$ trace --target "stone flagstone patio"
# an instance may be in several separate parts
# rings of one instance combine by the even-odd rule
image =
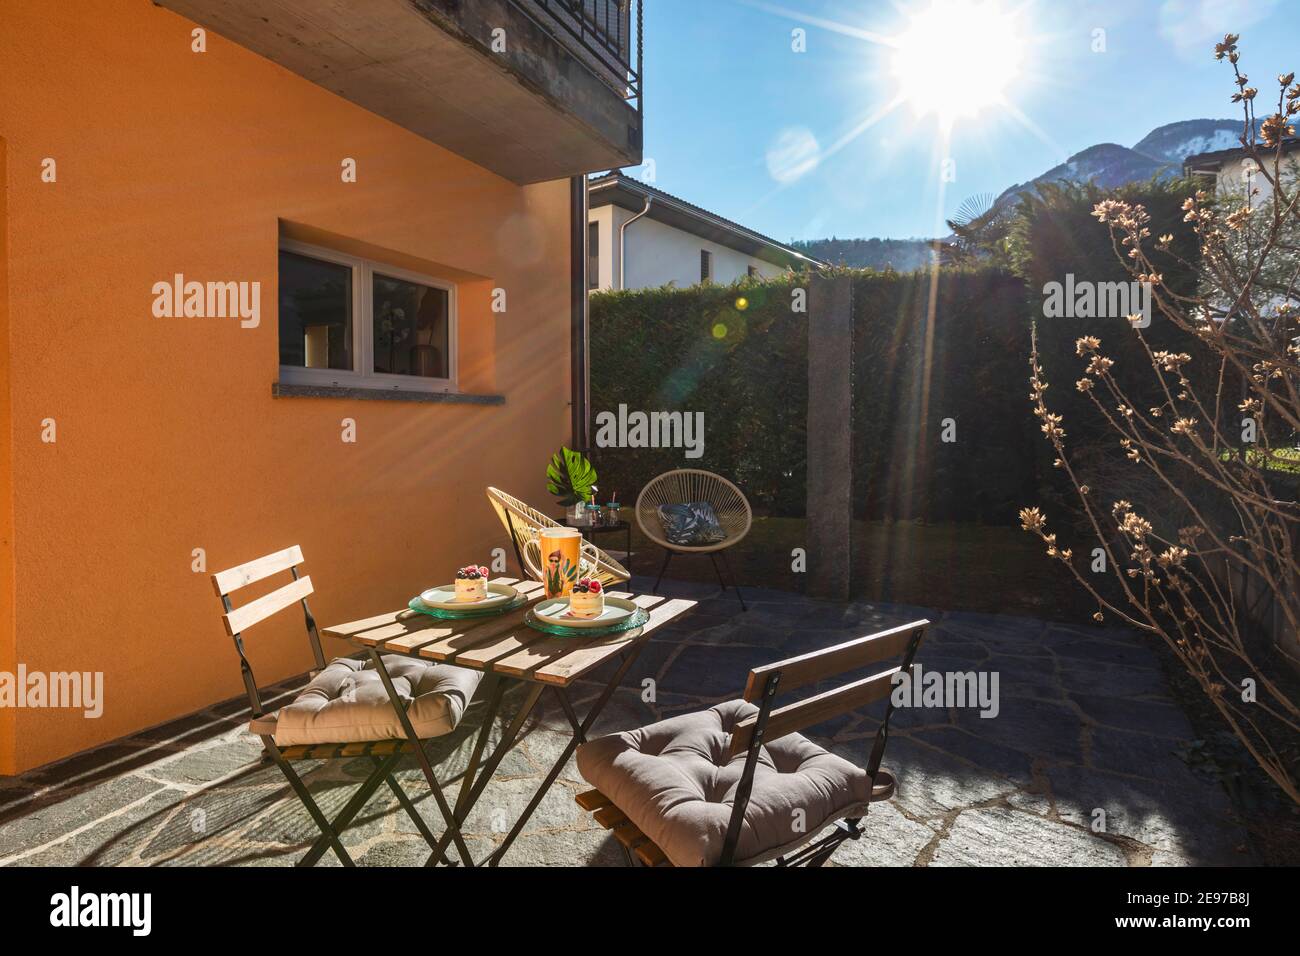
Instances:
[[[748,613],[714,587],[666,581],[660,592],[702,600],[695,613],[656,633],[597,723],[594,735],[624,729],[739,696],[748,668],[921,617],[934,622],[917,658],[925,670],[998,672],[1001,712],[986,720],[974,709],[898,709],[884,762],[900,779],[896,796],[870,810],[863,839],[843,845],[831,862],[839,866],[1084,865],[1125,866],[1252,863],[1245,835],[1219,782],[1192,771],[1177,755],[1193,738],[1192,728],[1167,691],[1156,657],[1129,631],[861,602],[835,604],[779,592],[747,589]],[[260,742],[244,731],[248,711],[242,701],[224,704],[16,778],[0,778],[0,865],[291,865],[318,833],[276,768],[260,759]],[[470,847],[480,858],[502,839],[567,740],[565,717],[548,694],[519,746],[507,756],[464,828]],[[572,799],[585,786],[571,761],[503,862],[508,865],[624,865],[621,849]],[[381,788],[342,838],[359,865],[422,864],[428,849],[387,788]],[[341,807],[369,766],[361,760],[299,767],[328,816]],[[809,736],[862,766],[878,725],[869,713],[829,722]],[[455,790],[484,709],[480,700],[451,738],[439,742],[440,777]],[[442,823],[413,762],[400,775],[436,833]],[[576,695],[579,711],[599,692],[600,672]],[[654,702],[642,701],[646,678],[653,679]],[[653,582],[636,578],[633,589],[646,591]],[[297,681],[276,690],[290,696]]]

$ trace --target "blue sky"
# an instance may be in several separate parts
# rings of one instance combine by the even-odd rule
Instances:
[[[1242,35],[1243,65],[1262,91],[1273,91],[1278,73],[1300,68],[1300,1],[1285,0],[1002,0],[1015,22],[1021,69],[1003,96],[1015,109],[993,106],[955,123],[946,149],[935,116],[920,116],[908,101],[851,139],[846,135],[898,97],[894,49],[854,33],[896,38],[931,0],[649,0],[646,4],[646,157],[653,161],[654,185],[780,240],[829,237],[906,237],[935,235],[940,215],[951,216],[964,199],[1030,179],[1092,144],[1111,141],[1130,147],[1155,127],[1187,118],[1235,118],[1230,67],[1213,59],[1212,46],[1229,29]],[[807,52],[793,52],[791,30],[805,29]],[[1099,30],[1104,30],[1104,52],[1094,52]],[[971,50],[962,55],[987,63],[983,53]],[[954,91],[963,90],[962,75],[951,76]]]

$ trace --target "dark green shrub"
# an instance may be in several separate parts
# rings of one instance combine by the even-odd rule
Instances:
[[[935,282],[929,274],[865,275],[855,280],[855,473],[857,517],[868,519],[921,519],[929,521],[977,521],[1010,525],[1022,496],[1033,491],[1032,472],[1024,466],[1032,457],[1032,417],[1022,398],[1028,352],[1023,285],[1016,277],[996,268],[943,268]],[[932,281],[935,304],[933,319],[929,316]]]
[[[769,282],[743,281],[730,287],[704,286],[595,294],[591,298],[592,413],[615,412],[622,403],[632,411],[704,412],[705,432],[704,457],[687,460],[681,448],[592,448],[591,456],[601,475],[601,499],[616,491],[629,506],[644,484],[660,472],[681,467],[697,467],[721,473],[743,488],[757,512],[778,515],[801,515],[804,507],[807,397],[807,314],[791,312],[791,288],[803,281],[793,276]]]

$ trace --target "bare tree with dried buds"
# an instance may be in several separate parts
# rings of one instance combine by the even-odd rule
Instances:
[[[1293,801],[1300,802],[1295,752],[1300,735],[1300,709],[1287,657],[1287,635],[1263,635],[1242,608],[1242,581],[1270,595],[1292,642],[1300,632],[1300,514],[1297,437],[1300,432],[1300,193],[1294,120],[1300,109],[1300,88],[1293,73],[1279,76],[1276,109],[1257,123],[1258,90],[1241,71],[1237,35],[1227,35],[1215,55],[1231,64],[1244,119],[1242,142],[1250,175],[1240,196],[1226,190],[1199,191],[1184,204],[1185,221],[1153,239],[1150,218],[1142,204],[1106,199],[1093,209],[1135,281],[1150,284],[1155,314],[1188,336],[1187,351],[1154,350],[1140,328],[1133,329],[1150,364],[1157,403],[1132,401],[1097,336],[1080,337],[1075,346],[1084,370],[1075,387],[1090,401],[1131,468],[1146,470],[1151,501],[1105,500],[1103,487],[1089,487],[1060,415],[1051,410],[1035,331],[1030,376],[1032,408],[1079,500],[1084,523],[1104,551],[1108,583],[1097,587],[1051,530],[1038,507],[1021,510],[1022,527],[1043,539],[1049,556],[1064,563],[1098,603],[1097,621],[1113,618],[1163,639],[1262,768]],[[1175,228],[1193,229],[1200,254],[1195,261],[1174,257],[1200,280],[1193,291],[1175,291],[1149,258],[1152,247],[1169,256]],[[1163,520],[1172,507],[1179,521]]]

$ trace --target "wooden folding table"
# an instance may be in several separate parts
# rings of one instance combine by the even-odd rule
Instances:
[[[559,701],[573,732],[570,740],[504,841],[479,863],[494,866],[500,862],[599,715],[654,630],[690,611],[697,602],[610,591],[615,596],[629,598],[648,612],[650,620],[640,629],[590,638],[550,636],[523,623],[526,611],[544,595],[542,583],[500,578],[495,582],[513,585],[529,599],[524,607],[496,616],[446,621],[407,609],[321,630],[324,636],[343,639],[367,653],[383,681],[431,788],[440,789],[434,770],[405,713],[407,703],[399,699],[381,656],[395,654],[484,671],[487,675],[478,693],[488,693],[488,708],[474,745],[448,827],[425,865],[446,861],[445,850],[454,838],[463,864],[475,865],[458,831],[545,691],[549,688]],[[567,692],[573,683],[613,658],[621,661],[583,720],[579,719]],[[514,681],[527,686],[523,701],[485,762],[481,760],[507,688]]]

